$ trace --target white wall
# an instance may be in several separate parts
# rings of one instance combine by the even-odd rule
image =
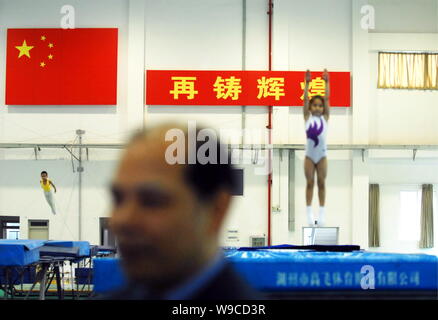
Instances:
[[[276,16],[287,13],[288,29],[287,39],[278,39],[278,41],[286,40],[288,53],[288,70],[303,71],[307,69],[314,70],[322,70],[326,68],[332,71],[342,71],[347,72],[352,71],[351,57],[352,57],[351,1],[347,0],[333,1],[306,1],[294,0],[292,1],[282,1],[288,6],[287,10],[276,11]],[[329,141],[334,144],[351,143],[351,108],[333,108],[330,121]],[[282,143],[301,143],[305,142],[304,125],[302,118],[302,108],[295,108],[284,109],[289,111],[287,126],[288,141]],[[284,131],[285,125],[276,126],[277,130]]]
[[[143,78],[145,69],[254,70],[268,70],[268,21],[266,0],[246,0],[246,37],[243,36],[243,15],[242,0],[162,0],[99,0],[87,1],[73,0],[68,3],[76,7],[76,27],[119,27],[118,105],[106,107],[84,106],[4,106],[4,77],[0,77],[0,142],[72,142],[77,128],[86,130],[84,142],[122,142],[135,127],[171,120],[194,120],[214,128],[242,129],[242,108],[238,106],[143,106]],[[434,120],[438,115],[436,92],[376,90],[377,50],[437,50],[438,8],[436,0],[413,1],[321,0],[310,1],[292,0],[274,0],[273,39],[273,70],[315,70],[350,71],[352,76],[352,108],[333,108],[328,138],[329,144],[367,143],[438,144],[438,130]],[[0,172],[4,173],[0,185],[0,214],[23,212],[22,217],[50,217],[53,237],[71,238],[67,227],[77,234],[77,201],[67,205],[67,197],[77,198],[77,174],[72,174],[70,158],[65,150],[42,150],[37,161],[33,160],[33,150],[20,151],[0,150]],[[407,176],[403,183],[408,183],[436,168],[434,162],[424,166],[418,162],[405,164],[404,152],[374,158],[372,166],[367,153],[363,163],[360,152],[330,152],[327,186],[327,224],[340,227],[340,244],[356,243],[367,249],[368,182],[374,182],[376,165],[389,157],[394,160],[394,171],[381,170],[378,177],[399,184],[398,176]],[[273,204],[281,210],[272,214],[272,243],[301,243],[301,229],[305,224],[303,152],[295,152],[295,189],[288,190],[288,157],[284,156],[279,164],[279,152],[274,152],[272,194]],[[239,245],[248,245],[250,235],[267,235],[267,176],[256,174],[254,166],[245,164],[245,195],[236,198],[222,234],[222,244],[236,245],[227,241],[227,229],[239,230]],[[91,151],[92,159],[87,163],[84,178],[84,232],[88,241],[98,242],[98,217],[110,215],[106,187],[117,160],[118,152],[101,155],[103,151]],[[19,1],[0,0],[0,46],[6,43],[6,28],[21,27],[58,27],[61,16],[60,9],[65,3],[59,0]],[[273,113],[273,143],[302,143],[305,139],[301,108],[275,107]],[[42,167],[48,170],[61,189],[57,197],[66,210],[63,218],[48,215],[38,184],[38,174]],[[266,107],[246,106],[245,128],[264,130],[268,120]],[[360,6],[369,3],[376,7],[376,29],[368,32],[360,27]],[[294,210],[296,217],[295,232],[288,231],[288,209]],[[5,50],[0,50],[0,70],[5,70]],[[296,201],[293,208],[289,208],[288,197],[294,193]],[[386,244],[381,249],[398,250],[397,246]],[[314,207],[317,211],[317,194],[315,189]],[[33,202],[29,209],[23,199]]]
[[[377,144],[438,144],[438,128],[434,120],[438,117],[438,110],[437,106],[438,96],[438,92],[430,90],[403,90],[377,89],[378,50],[409,51],[416,50],[423,51],[438,51],[438,33],[418,34],[395,34],[382,33],[378,34],[370,34],[370,60],[371,82],[370,127],[370,143]]]
[[[71,160],[67,158],[63,160],[2,160],[0,168],[0,216],[20,216],[20,226],[21,238],[26,239],[28,234],[28,225],[27,220],[35,219],[49,220],[49,238],[55,240],[79,240],[78,227],[78,195],[79,189],[77,172],[73,173]],[[91,160],[84,162],[84,168],[82,194],[83,194],[82,239],[95,244],[99,244],[99,217],[109,217],[111,200],[107,191],[114,169],[116,161],[104,160],[95,161]],[[57,187],[57,192],[54,196],[57,214],[53,215],[45,199],[39,183],[40,179],[39,175],[42,170],[46,170]]]
[[[436,17],[438,9],[438,4],[436,0],[417,0],[413,1],[409,0],[368,0],[369,4],[375,8],[376,14],[376,28],[371,32],[388,33],[425,33],[438,32],[438,25]]]
[[[266,2],[262,0],[246,1],[246,56],[242,56],[243,23],[242,19],[243,15],[242,2],[231,0],[212,1],[192,0],[181,2],[177,0],[169,1],[148,1],[146,9],[146,40],[145,61],[147,69],[184,70],[267,70],[267,56],[268,52]],[[267,177],[255,174],[254,169],[249,166],[241,166],[245,169],[245,197],[236,197],[229,216],[223,229],[222,240],[226,245],[248,245],[250,235],[267,235]],[[156,124],[165,121],[183,121],[194,120],[201,124],[218,129],[229,129],[240,130],[242,126],[242,108],[238,106],[146,106],[145,124]],[[245,129],[260,129],[267,125],[266,107],[255,107],[247,106],[246,111]],[[229,229],[239,229],[239,242],[227,242],[227,233]],[[233,142],[240,143],[240,137],[234,137]]]
[[[431,249],[418,249],[418,241],[404,240],[400,237],[399,232],[401,222],[400,211],[400,192],[408,190],[421,190],[421,185],[425,183],[430,183],[434,185],[435,194],[438,186],[438,173],[436,160],[432,158],[417,158],[415,161],[409,158],[404,159],[378,158],[377,156],[369,159],[370,173],[370,183],[378,183],[380,186],[380,224],[381,246],[378,248],[370,248],[371,251],[396,252],[419,252],[433,254],[438,254],[438,240],[435,235],[435,246]],[[438,217],[436,203],[435,201],[434,206],[434,219],[435,231]]]

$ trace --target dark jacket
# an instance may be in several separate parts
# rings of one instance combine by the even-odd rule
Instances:
[[[260,300],[265,298],[261,293],[255,290],[244,280],[238,275],[234,269],[229,263],[225,263],[218,274],[191,296],[186,299],[189,300]],[[103,300],[156,300],[161,299],[158,297],[148,296],[147,291],[134,284],[126,286],[121,290],[102,295],[96,296],[96,299]]]

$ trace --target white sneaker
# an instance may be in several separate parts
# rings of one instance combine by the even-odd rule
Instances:
[[[313,207],[309,206],[306,208],[307,218],[307,222],[309,226],[313,227],[315,222],[312,210],[312,208]]]
[[[325,207],[320,207],[318,220],[317,222],[318,226],[322,227],[323,226],[325,225]]]

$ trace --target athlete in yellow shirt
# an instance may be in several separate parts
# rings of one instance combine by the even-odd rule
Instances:
[[[51,180],[48,179],[48,174],[46,171],[42,171],[41,174],[41,179],[40,184],[42,188],[47,202],[51,208],[53,214],[56,214],[56,210],[53,197],[53,192],[52,194],[51,189],[52,185],[56,194],[56,187]]]

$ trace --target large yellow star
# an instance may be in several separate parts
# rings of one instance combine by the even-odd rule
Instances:
[[[24,55],[30,58],[30,50],[34,48],[34,46],[28,46],[26,42],[26,40],[24,40],[22,46],[16,46],[16,50],[17,48],[20,52],[18,58],[19,58]]]

